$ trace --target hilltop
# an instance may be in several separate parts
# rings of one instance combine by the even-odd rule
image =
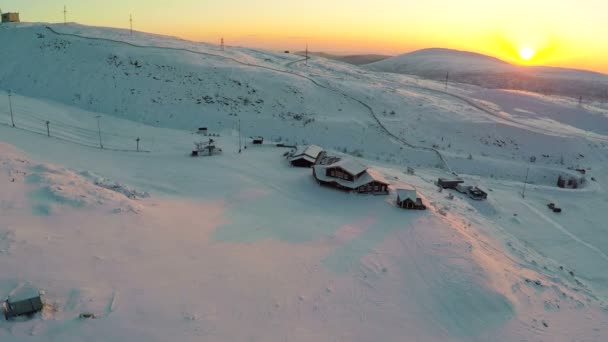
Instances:
[[[476,85],[489,88],[509,89],[531,91],[546,94],[591,98],[608,100],[608,75],[589,71],[572,69],[538,66],[524,66],[514,65],[493,57],[477,53],[447,49],[435,48],[419,50],[366,65],[366,69],[378,71],[414,75],[436,80],[444,80],[449,71],[450,81]]]

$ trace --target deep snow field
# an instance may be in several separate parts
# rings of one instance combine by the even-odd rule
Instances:
[[[221,52],[218,46],[123,30],[67,25],[23,24],[0,25],[0,102],[0,298],[4,298],[30,286],[44,291],[45,310],[30,320],[0,321],[0,341],[557,341],[608,341],[608,115],[608,105],[526,93],[437,83],[403,75],[376,73],[338,62],[313,57],[306,66],[299,56],[232,47]],[[396,188],[403,183],[415,186],[430,210],[408,211],[394,207],[395,196],[354,195],[316,185],[309,169],[291,168],[282,155],[289,150],[271,145],[270,141],[294,144],[315,143],[338,154],[346,153],[381,171]],[[479,203],[457,193],[438,192],[434,180],[454,174],[488,191],[489,200]],[[193,131],[208,126],[224,153],[211,157],[189,158],[192,142],[203,139]],[[557,175],[577,175],[580,168],[586,169],[586,184],[578,190],[556,188]],[[248,147],[238,154],[239,119],[244,143],[251,136],[264,135],[269,145]],[[11,127],[7,90],[10,90],[16,128]],[[564,208],[558,215],[547,209],[549,201]],[[98,319],[79,319],[82,312],[93,312]],[[98,149],[98,115],[104,149]],[[141,152],[134,152],[136,137],[140,139]],[[415,175],[405,174],[406,167],[414,167]],[[45,136],[48,119],[52,138]],[[525,197],[521,195],[529,168]]]

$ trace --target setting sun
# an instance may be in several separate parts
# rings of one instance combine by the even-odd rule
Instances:
[[[524,47],[519,50],[519,54],[522,59],[526,61],[530,60],[531,59],[535,56],[535,52],[532,48],[526,47]]]

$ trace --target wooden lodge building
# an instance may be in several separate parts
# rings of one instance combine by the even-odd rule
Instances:
[[[396,190],[397,198],[396,203],[398,207],[406,209],[419,210],[427,210],[426,206],[423,204],[422,199],[417,196],[417,190],[411,187],[403,187]]]
[[[1,22],[3,23],[16,22],[20,22],[19,13],[14,13],[8,12],[6,13],[2,13],[1,16]]]
[[[309,145],[307,146],[298,146],[295,152],[291,155],[290,160],[290,164],[296,167],[310,167],[314,165],[317,161],[324,149],[316,145]]]
[[[348,159],[344,159],[338,160],[334,159],[334,162],[330,164],[317,164],[313,166],[313,175],[319,184],[333,187],[347,191],[354,191],[358,193],[364,193],[380,195],[384,195],[388,194],[389,188],[389,182],[378,172],[356,161]]]

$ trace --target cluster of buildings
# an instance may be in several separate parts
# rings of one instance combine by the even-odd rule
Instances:
[[[469,186],[465,184],[463,180],[459,179],[452,179],[438,178],[437,184],[440,188],[445,189],[452,189],[456,191],[466,195],[474,200],[483,200],[487,199],[487,193],[482,190],[476,186]]]
[[[287,156],[292,166],[299,167],[308,167],[312,168],[312,173],[318,184],[336,188],[341,190],[365,194],[382,195],[388,195],[390,191],[390,183],[380,172],[361,163],[352,159],[328,155],[321,147],[313,145],[297,147],[295,151]],[[412,187],[404,187],[393,190],[397,193],[397,206],[402,208],[422,210],[427,209],[420,197],[418,197],[416,189]]]

